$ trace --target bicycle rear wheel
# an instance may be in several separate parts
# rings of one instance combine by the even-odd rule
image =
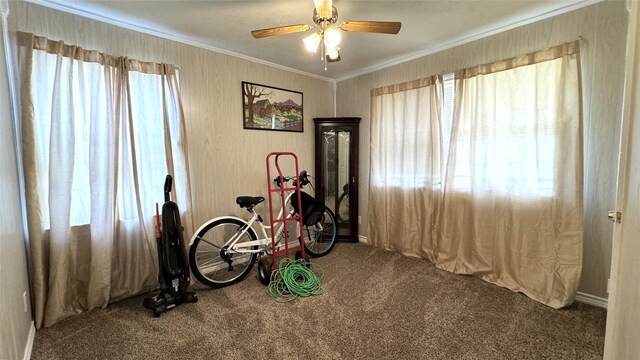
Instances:
[[[213,288],[219,288],[239,282],[249,273],[253,266],[257,257],[256,253],[245,253],[230,251],[225,245],[234,235],[240,234],[247,225],[244,221],[233,218],[222,218],[211,223],[199,230],[189,252],[190,267],[195,277],[202,283]],[[248,228],[236,244],[256,240],[257,236],[252,228]],[[250,248],[254,250],[259,249],[257,245]]]
[[[321,257],[326,255],[331,251],[335,244],[337,236],[337,225],[335,217],[332,211],[328,207],[324,206],[323,212],[319,219],[315,224],[303,226],[304,234],[304,242],[305,252],[314,257]]]

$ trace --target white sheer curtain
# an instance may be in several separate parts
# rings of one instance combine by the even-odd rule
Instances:
[[[18,33],[18,50],[21,81],[21,121],[29,237],[32,261],[32,273],[36,327],[49,326],[69,316],[97,307],[104,307],[111,301],[152,289],[157,285],[157,259],[153,227],[154,203],[163,201],[164,178],[168,172],[174,175],[176,200],[184,214],[183,225],[191,231],[190,196],[183,115],[174,67],[170,65],[147,63],[107,55],[24,33]]]
[[[477,275],[488,281],[525,294],[556,309],[573,303],[581,273],[583,225],[583,164],[578,43],[574,42],[513,59],[463,70],[456,73],[456,92],[450,152],[445,181],[443,210],[441,218],[442,230],[438,245],[437,267],[454,272]]]
[[[434,249],[441,192],[441,126],[440,115],[441,93],[441,80],[436,76],[420,80],[372,90],[371,131],[371,164],[368,217],[369,221],[369,240],[376,246],[414,256],[423,256],[435,262]]]
[[[369,206],[369,236],[373,245],[408,255],[424,257],[436,263],[439,268],[453,272],[479,276],[485,280],[519,292],[550,306],[558,308],[571,304],[576,294],[582,263],[583,208],[582,204],[583,178],[581,94],[578,46],[575,42],[504,61],[463,70],[456,73],[453,118],[447,160],[444,155],[440,110],[442,85],[435,77],[424,80],[421,88],[413,82],[372,90],[371,131],[371,164]]]

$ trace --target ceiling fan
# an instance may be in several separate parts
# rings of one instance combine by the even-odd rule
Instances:
[[[335,62],[340,60],[339,45],[341,38],[341,34],[338,29],[345,31],[378,33],[389,34],[398,34],[401,27],[401,22],[367,21],[346,21],[339,25],[336,25],[338,15],[337,10],[332,4],[332,0],[314,0],[315,7],[313,17],[314,26],[303,24],[282,26],[278,27],[256,30],[251,31],[252,36],[257,39],[280,35],[303,32],[313,29],[317,29],[314,33],[307,37],[303,40],[308,50],[316,53],[318,48],[321,47],[321,58],[324,62],[325,71],[327,62]]]

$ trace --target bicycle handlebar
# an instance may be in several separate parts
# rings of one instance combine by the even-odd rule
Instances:
[[[295,181],[299,182],[301,188],[306,185],[310,184],[310,180],[308,178],[309,176],[306,170],[302,170],[296,179],[294,176],[288,177],[285,176],[283,177],[278,176],[273,180],[277,187],[283,187],[283,185],[289,181],[293,180],[294,182],[294,186],[296,185]]]
[[[302,170],[304,171],[301,171],[298,177],[299,182],[301,187],[310,183],[310,181],[308,178],[309,175],[308,174],[306,170]]]

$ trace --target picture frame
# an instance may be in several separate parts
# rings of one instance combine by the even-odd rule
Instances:
[[[242,81],[243,129],[301,132],[304,132],[303,105],[303,93],[296,91],[279,88],[271,86]]]

